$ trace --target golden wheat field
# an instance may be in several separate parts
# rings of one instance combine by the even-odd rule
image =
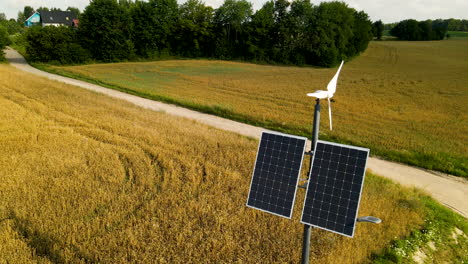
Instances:
[[[108,98],[102,95],[26,74],[6,65],[0,66],[0,263],[292,263],[300,260],[303,227],[299,222],[301,207],[296,205],[293,220],[287,220],[245,207],[258,141],[205,126],[192,121],[142,109],[123,101]],[[359,263],[369,261],[370,256],[388,246],[393,239],[405,236],[425,222],[419,191],[402,188],[380,177],[367,174],[359,215],[374,215],[382,218],[383,223],[379,225],[358,224],[353,240],[329,232],[313,230],[311,258],[314,263]],[[303,191],[299,191],[296,204],[301,205]]]
[[[344,66],[339,79],[333,105],[334,131],[328,129],[328,107],[324,101],[321,133],[335,139],[371,147],[373,153],[430,169],[436,169],[459,175],[468,175],[468,166],[466,162],[468,155],[468,40],[450,40],[448,41],[412,42],[395,41],[371,42],[367,51]],[[58,71],[63,71],[133,91],[139,94],[163,96],[188,105],[199,105],[215,109],[220,112],[226,111],[242,115],[246,119],[263,125],[272,123],[298,131],[309,131],[312,122],[313,98],[306,97],[306,93],[325,88],[337,69],[266,66],[243,63],[201,60],[181,60],[137,63],[100,64],[80,66],[54,67]]]

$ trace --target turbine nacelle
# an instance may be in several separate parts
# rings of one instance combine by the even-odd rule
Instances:
[[[327,98],[328,100],[329,112],[330,130],[332,130],[332,122],[331,109],[331,105],[330,98],[332,98],[336,90],[337,82],[340,71],[344,63],[344,61],[342,61],[338,69],[338,70],[327,86],[327,91],[322,90],[318,90],[312,93],[308,93],[307,96],[314,97],[318,99],[323,99]]]

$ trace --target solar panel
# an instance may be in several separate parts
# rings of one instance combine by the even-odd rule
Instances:
[[[347,236],[353,237],[355,225],[362,189],[369,149],[362,148],[318,140],[315,148],[309,182],[304,203],[301,222],[313,226]]]
[[[259,145],[248,198],[247,202],[247,206],[287,218],[291,218],[299,177],[307,139],[302,137],[273,132],[262,132],[261,140]]]

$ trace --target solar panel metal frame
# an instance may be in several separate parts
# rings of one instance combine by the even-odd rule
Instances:
[[[270,134],[293,138],[297,139],[302,140],[304,141],[304,145],[301,152],[301,160],[299,164],[298,173],[296,179],[294,194],[291,206],[290,215],[288,216],[283,215],[260,208],[250,205],[249,204],[252,189],[252,185],[254,181],[254,179],[255,171],[258,160],[261,143],[261,139],[258,145],[256,157],[252,174],[251,181],[249,189],[249,193],[247,199],[246,206],[252,208],[265,212],[275,215],[283,217],[289,219],[291,219],[293,212],[296,197],[298,186],[301,171],[304,157],[305,150],[307,145],[307,138],[294,135],[287,134],[271,131],[263,131],[262,134],[261,138],[262,140],[264,133]]]
[[[314,147],[314,153],[312,162],[311,166],[315,164],[316,154],[315,156],[317,145],[320,143],[337,146],[350,149],[354,149],[359,151],[363,151],[367,152],[364,167],[362,178],[360,185],[359,195],[357,201],[356,214],[354,218],[354,221],[352,229],[352,233],[351,235],[324,227],[303,221],[304,215],[304,211],[306,208],[306,203],[310,194],[309,193],[310,186],[318,184],[318,182],[313,182],[314,180],[310,174],[309,177],[309,183],[307,186],[306,195],[304,199],[302,215],[301,216],[301,223],[319,228],[325,230],[352,238],[355,232],[356,220],[358,216],[363,186],[364,186],[365,174],[367,168],[367,164],[370,150],[366,148],[359,147],[347,145],[331,142],[321,140],[317,140],[316,144]],[[309,173],[312,174],[313,167]]]

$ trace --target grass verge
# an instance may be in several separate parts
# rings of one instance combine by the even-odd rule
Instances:
[[[393,241],[392,245],[379,254],[374,254],[371,262],[377,264],[404,263],[468,263],[468,224],[466,219],[443,206],[427,196],[428,197],[422,197],[421,201],[425,209],[425,221],[422,229],[413,230],[410,235],[404,238]]]

